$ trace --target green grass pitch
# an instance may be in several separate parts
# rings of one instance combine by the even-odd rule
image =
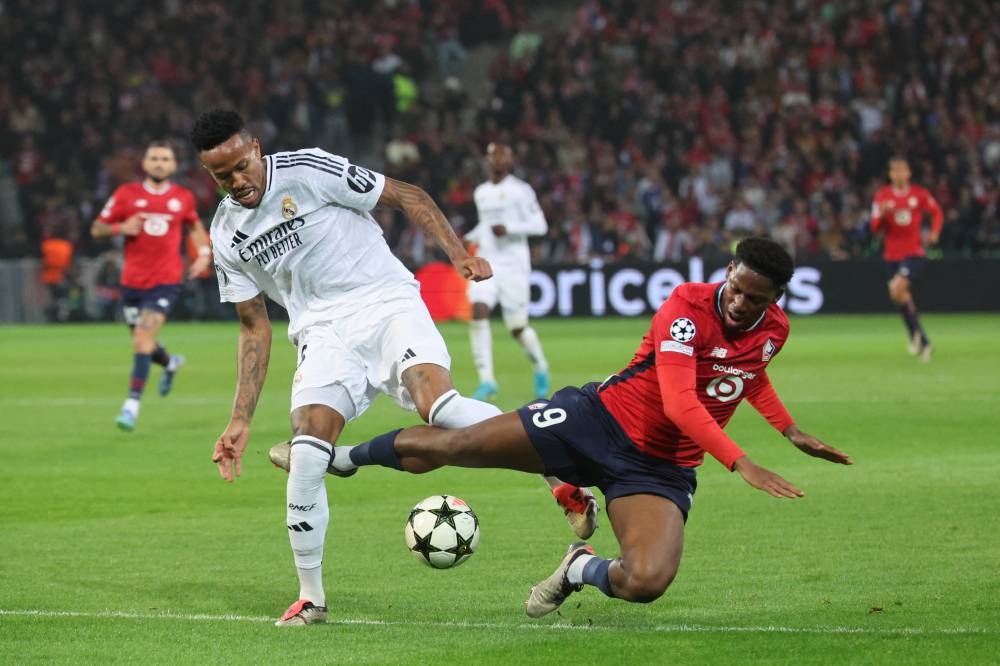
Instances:
[[[906,354],[903,327],[895,316],[796,317],[788,346],[771,366],[772,380],[802,428],[851,453],[857,463],[849,469],[808,458],[781,439],[746,405],[728,429],[753,457],[806,490],[802,501],[775,500],[708,460],[701,471],[680,574],[664,598],[648,606],[608,600],[592,588],[572,597],[558,616],[530,622],[521,608],[530,584],[550,573],[573,536],[540,480],[513,472],[449,469],[418,477],[370,467],[351,479],[328,479],[331,519],[325,555],[330,624],[283,631],[270,625],[298,593],[282,509],[286,477],[264,459],[268,445],[287,437],[288,388],[295,357],[278,324],[268,383],[257,413],[241,480],[231,486],[221,480],[209,459],[213,442],[227,421],[234,383],[237,324],[167,324],[161,339],[188,359],[169,398],[157,396],[155,367],[136,433],[119,433],[113,423],[125,391],[131,356],[124,326],[0,327],[0,662],[7,663],[562,663],[599,664],[636,663],[996,663],[1000,656],[1000,437],[1000,317],[996,316],[937,315],[924,317],[938,351],[926,366]],[[643,318],[535,322],[553,368],[554,388],[603,378],[626,365],[649,323]],[[459,495],[478,512],[483,530],[479,552],[457,570],[437,571],[419,565],[403,547],[403,524],[410,506],[437,492]],[[531,368],[498,323],[493,324],[501,408],[512,409],[531,398]],[[381,397],[367,414],[346,429],[344,443],[417,421]],[[465,327],[451,323],[442,327],[452,353],[457,387],[469,394],[475,385]],[[600,554],[615,555],[612,531],[605,520],[593,541]]]

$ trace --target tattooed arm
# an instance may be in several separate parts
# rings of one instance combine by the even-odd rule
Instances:
[[[390,207],[401,211],[435,241],[447,254],[452,263],[463,277],[477,281],[483,280],[492,276],[492,269],[485,259],[471,256],[456,235],[442,212],[427,193],[419,187],[387,177],[377,205]]]
[[[267,373],[271,344],[272,332],[263,295],[259,294],[253,298],[236,305],[241,324],[238,346],[237,369],[237,385],[230,422],[215,444],[212,459],[219,467],[220,476],[231,483],[241,473],[241,457],[247,445],[250,433],[250,425]]]

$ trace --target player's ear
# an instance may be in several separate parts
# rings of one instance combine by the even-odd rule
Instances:
[[[260,143],[258,137],[254,136],[251,141],[252,145],[254,149],[256,159],[260,159],[262,157],[262,153]]]

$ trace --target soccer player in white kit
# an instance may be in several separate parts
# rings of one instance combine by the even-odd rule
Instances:
[[[324,481],[333,446],[346,422],[360,416],[378,393],[384,393],[404,408],[417,410],[425,422],[449,428],[463,427],[500,413],[497,407],[461,396],[452,386],[448,349],[427,312],[412,274],[392,255],[379,226],[367,212],[379,204],[402,210],[445,250],[458,272],[472,280],[484,280],[493,274],[487,260],[469,255],[429,196],[420,188],[387,178],[318,148],[265,155],[237,112],[218,109],[201,114],[191,130],[191,139],[205,168],[229,195],[218,206],[211,229],[222,301],[235,302],[241,325],[238,346],[236,394],[229,423],[215,444],[213,457],[226,481],[240,474],[241,458],[249,440],[251,420],[266,376],[272,335],[263,295],[283,305],[289,313],[288,337],[297,347],[298,362],[291,385],[291,422],[293,433],[288,462],[287,523],[300,584],[299,598],[278,621],[279,625],[311,624],[327,618],[321,566],[329,512]]]
[[[536,398],[547,398],[550,390],[549,368],[538,335],[528,323],[529,279],[531,268],[528,237],[544,235],[547,231],[547,223],[534,191],[529,184],[513,175],[513,153],[508,145],[495,142],[487,146],[486,161],[489,179],[474,190],[474,198],[478,215],[478,225],[465,235],[465,241],[477,244],[477,255],[489,261],[495,272],[494,278],[486,281],[469,281],[468,294],[472,307],[472,319],[470,323],[470,343],[480,383],[472,397],[481,401],[495,397],[499,390],[494,374],[492,339],[489,317],[492,310],[499,303],[505,325],[531,362],[534,370],[534,390]],[[545,480],[579,538],[588,539],[595,531],[598,504],[590,490],[565,483],[548,475]]]
[[[548,397],[550,387],[549,368],[537,334],[528,324],[529,278],[531,269],[528,236],[543,236],[547,231],[547,224],[534,192],[530,185],[512,174],[513,158],[510,147],[501,143],[490,143],[486,152],[486,164],[490,179],[475,188],[474,199],[478,216],[478,225],[465,235],[465,241],[477,244],[476,254],[490,262],[495,271],[494,279],[487,281],[469,283],[468,296],[472,306],[472,320],[470,324],[470,343],[480,383],[473,396],[481,401],[495,397],[499,389],[494,373],[492,339],[489,317],[492,310],[499,303],[505,325],[531,362],[534,370],[534,390],[536,399]]]

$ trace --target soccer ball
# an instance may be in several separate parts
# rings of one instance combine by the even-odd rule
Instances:
[[[446,569],[459,565],[470,557],[477,547],[480,536],[479,522],[477,516],[463,500],[449,495],[434,495],[419,502],[410,512],[404,530],[406,545],[414,556],[423,563],[436,569]]]

